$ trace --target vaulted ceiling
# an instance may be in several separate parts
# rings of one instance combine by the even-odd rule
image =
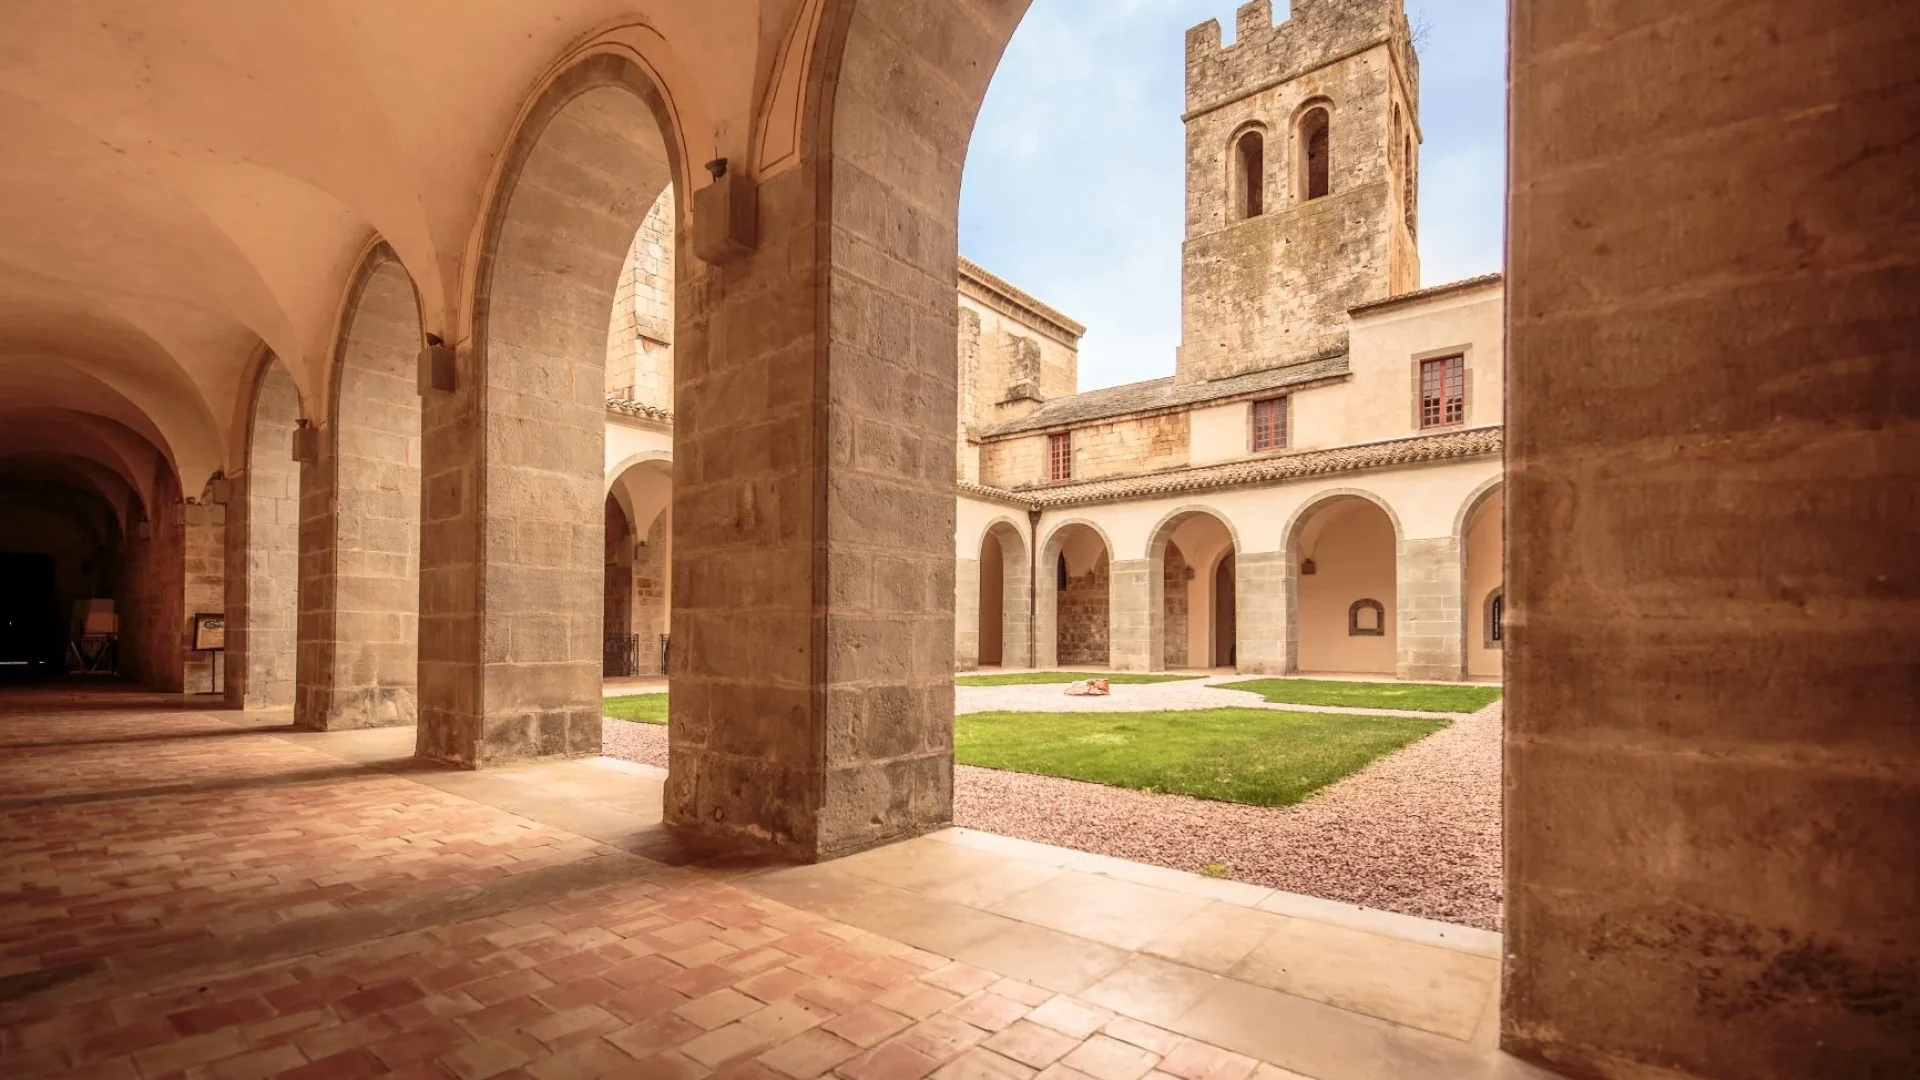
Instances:
[[[151,486],[154,461],[138,461],[140,443],[173,467],[190,498],[214,471],[233,468],[248,379],[268,349],[292,372],[309,416],[319,407],[340,304],[355,263],[375,237],[391,244],[419,288],[427,329],[453,337],[459,327],[462,281],[491,176],[521,111],[547,75],[575,49],[613,33],[648,44],[671,75],[689,138],[744,156],[775,57],[807,0],[501,0],[415,0],[391,5],[352,0],[67,0],[10,6],[0,45],[0,455],[73,456],[117,471],[135,491]]]

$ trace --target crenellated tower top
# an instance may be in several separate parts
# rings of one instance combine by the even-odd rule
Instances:
[[[1236,10],[1236,41],[1230,46],[1223,45],[1221,24],[1216,18],[1189,29],[1186,41],[1186,112],[1190,115],[1228,102],[1266,86],[1385,43],[1394,52],[1412,102],[1417,106],[1418,66],[1403,0],[1293,0],[1290,18],[1275,24],[1272,0],[1252,0]]]

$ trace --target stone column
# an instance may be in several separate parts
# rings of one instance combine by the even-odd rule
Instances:
[[[227,707],[239,709],[265,709],[294,704],[297,629],[298,551],[298,518],[297,473],[284,445],[256,448],[253,467],[231,478],[233,495],[224,512],[224,610],[226,614],[224,681]],[[276,453],[286,460],[274,463],[285,468],[266,468],[265,455]],[[189,579],[193,577],[190,548]]]
[[[1589,6],[1581,19],[1555,0],[1521,0],[1513,6],[1508,326],[1505,953],[1502,1046],[1575,1075],[1819,1080],[1920,1074],[1920,936],[1913,931],[1920,880],[1920,697],[1914,646],[1920,639],[1920,456],[1920,188],[1920,88],[1913,62],[1920,7],[1876,0],[1709,2]]]
[[[955,571],[954,533],[955,243],[952,232],[920,231],[926,270],[879,257],[892,235],[884,215],[835,214],[831,242],[815,229],[821,197],[805,168],[785,172],[759,188],[759,245],[723,271],[729,287],[698,290],[683,278],[676,357],[675,584],[671,760],[664,815],[673,826],[806,859],[828,858],[945,825],[951,820]],[[864,181],[853,160],[836,156],[835,184],[858,192]],[[830,251],[850,252],[849,260],[885,270],[870,276],[830,262]],[[830,312],[830,334],[819,335],[821,311]]]
[[[416,721],[418,468],[410,462],[404,444],[398,461],[376,461],[351,452],[366,436],[321,429],[317,459],[303,466],[301,475],[299,684],[295,705],[295,725],[317,730],[406,725]],[[340,483],[341,472],[352,473],[354,483]]]
[[[1284,552],[1253,552],[1235,554],[1236,587],[1235,606],[1237,633],[1236,652],[1237,670],[1244,674],[1285,674],[1290,672],[1288,638],[1293,621],[1293,578],[1288,572],[1288,555]]]
[[[204,499],[184,502],[179,508],[184,566],[182,608],[176,627],[181,627],[176,643],[183,656],[181,685],[165,687],[195,694],[211,692],[215,686],[216,664],[222,677],[234,659],[229,655],[193,651],[192,624],[194,614],[223,611],[227,600],[227,580],[228,508]],[[226,630],[230,635],[233,623],[229,614]]]
[[[1161,567],[1154,559],[1113,560],[1110,570],[1110,666],[1117,671],[1150,671],[1164,669],[1164,661],[1156,644],[1161,641],[1163,615],[1158,586]]]
[[[978,560],[961,558],[956,560],[954,607],[955,625],[955,666],[958,671],[973,671],[979,666],[980,632],[979,624],[980,612],[980,565]]]
[[[1461,551],[1456,537],[1400,541],[1397,557],[1396,677],[1415,680],[1458,680],[1464,677],[1464,665]]]
[[[1009,667],[1018,667],[1034,663],[1031,642],[1032,627],[1029,612],[1033,601],[1027,551],[1023,548],[1007,555],[1003,575],[1003,594],[1002,665]]]
[[[317,453],[300,473],[300,639],[295,724],[312,730],[409,725],[416,721],[420,476],[420,407],[416,363],[421,339],[418,312],[410,280],[390,251],[378,248],[363,268],[354,289],[337,359],[332,417],[316,434]]]

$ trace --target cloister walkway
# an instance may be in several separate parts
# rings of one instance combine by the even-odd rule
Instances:
[[[284,714],[205,712],[167,696],[93,690],[0,692],[0,1015],[0,1055],[6,1075],[373,1076],[908,1077],[1228,1077],[1543,1077],[1495,1051],[1499,936],[956,829],[822,866],[780,866],[690,851],[660,826],[660,771],[602,758],[470,772],[414,765],[411,728],[313,734],[291,730]]]

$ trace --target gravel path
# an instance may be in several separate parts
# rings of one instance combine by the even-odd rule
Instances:
[[[1293,807],[1265,808],[1138,792],[1082,782],[959,765],[955,767],[955,825],[1190,871],[1218,862],[1236,880],[1408,914],[1497,930],[1501,928],[1501,706],[1498,702],[1374,763]],[[605,725],[605,754],[663,767],[666,763],[666,729],[662,726],[611,722]]]

